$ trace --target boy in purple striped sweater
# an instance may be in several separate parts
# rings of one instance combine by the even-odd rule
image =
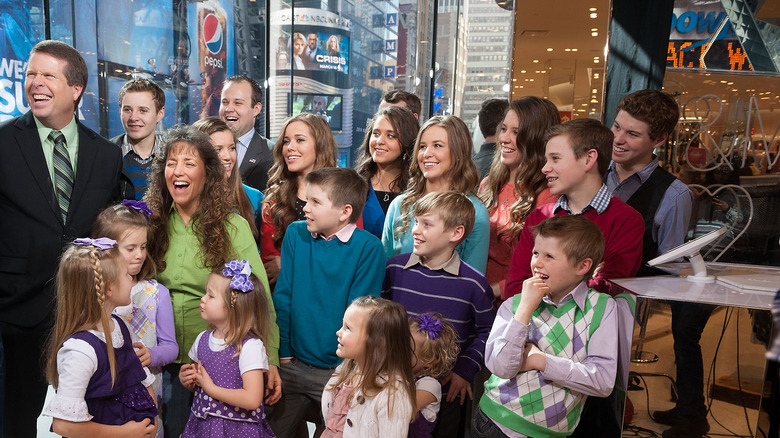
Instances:
[[[459,356],[451,373],[442,380],[444,398],[433,437],[463,437],[465,414],[472,396],[471,383],[475,375],[484,365],[485,344],[496,314],[492,289],[485,276],[461,260],[454,248],[469,235],[474,225],[475,211],[470,200],[462,194],[450,191],[430,193],[418,201],[413,210],[415,224],[412,230],[414,249],[412,253],[395,256],[388,260],[382,296],[404,305],[411,317],[427,312],[439,312],[452,324],[458,335]]]

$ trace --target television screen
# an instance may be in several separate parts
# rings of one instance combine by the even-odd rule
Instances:
[[[288,113],[292,115],[296,115],[303,112],[313,113],[321,116],[327,121],[330,126],[332,131],[338,131],[342,130],[342,95],[328,94],[294,93],[289,101],[292,107],[288,109]]]

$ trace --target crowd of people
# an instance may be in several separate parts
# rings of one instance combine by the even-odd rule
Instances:
[[[399,89],[386,94],[370,122],[354,169],[336,167],[337,144],[324,117],[306,112],[287,118],[275,143],[263,137],[253,128],[262,108],[262,89],[248,76],[226,79],[218,115],[157,134],[166,99],[159,86],[147,79],[130,79],[120,91],[120,113],[126,133],[109,142],[81,124],[73,114],[87,81],[87,65],[76,50],[62,42],[44,41],[32,48],[24,88],[32,111],[0,125],[6,144],[0,151],[0,329],[5,355],[3,437],[34,437],[39,413],[52,418],[52,431],[63,436],[308,437],[307,420],[321,437],[475,437],[597,436],[585,429],[596,411],[585,406],[613,396],[618,362],[618,318],[611,279],[652,274],[643,263],[684,241],[693,197],[687,187],[661,167],[652,151],[665,143],[680,116],[674,99],[658,90],[640,90],[622,99],[612,128],[589,118],[562,123],[554,103],[538,97],[486,101],[478,117],[485,143],[475,157],[468,126],[458,116],[436,116],[421,122],[420,98]],[[679,395],[676,408],[655,415],[670,427],[663,437],[696,437],[707,432],[699,338],[712,309],[681,303],[672,313]],[[57,391],[44,408],[48,383]],[[308,42],[298,33],[302,53]]]

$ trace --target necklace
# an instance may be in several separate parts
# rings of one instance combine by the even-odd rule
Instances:
[[[384,199],[383,197],[383,202],[385,202],[389,201],[390,198],[389,193],[390,192],[385,192]]]

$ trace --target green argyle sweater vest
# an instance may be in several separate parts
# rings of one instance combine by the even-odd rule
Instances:
[[[585,395],[565,387],[561,383],[545,380],[540,371],[532,370],[519,373],[511,379],[502,379],[492,374],[485,386],[485,392],[480,402],[480,407],[493,420],[517,432],[539,438],[555,438],[569,436],[578,424]],[[545,353],[581,362],[587,358],[588,344],[590,337],[599,326],[609,296],[591,289],[588,292],[584,311],[580,310],[573,299],[558,307],[542,302],[534,312],[530,324],[528,341],[536,344]],[[517,310],[521,298],[519,294],[513,297],[513,312]]]

